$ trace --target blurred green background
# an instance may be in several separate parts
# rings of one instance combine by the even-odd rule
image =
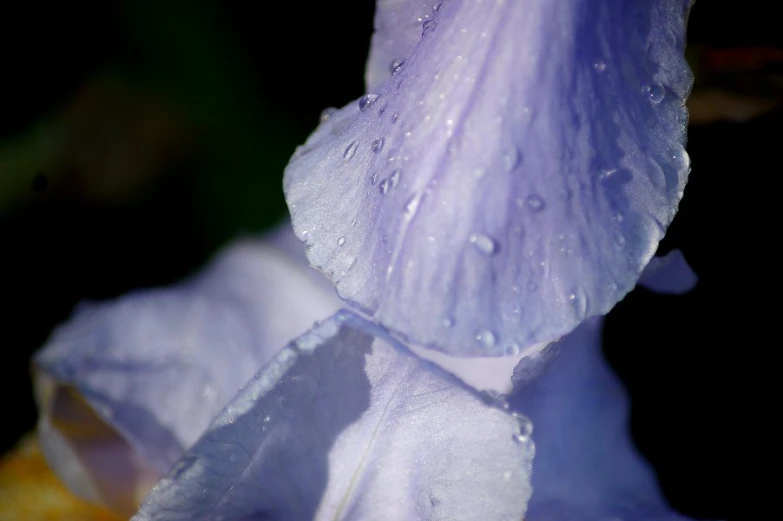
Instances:
[[[283,169],[294,150],[316,126],[322,108],[345,104],[361,95],[374,6],[372,1],[264,4],[217,0],[156,2],[146,0],[106,2],[88,1],[9,4],[0,13],[0,272],[4,308],[0,325],[3,375],[0,386],[6,420],[0,436],[0,454],[34,426],[35,418],[28,377],[30,356],[81,299],[110,299],[131,289],[172,283],[198,268],[220,246],[237,235],[260,232],[286,215],[281,185]],[[745,497],[723,477],[745,468],[726,468],[725,443],[737,443],[738,429],[730,427],[726,409],[755,368],[723,352],[721,344],[743,345],[753,341],[746,324],[759,317],[757,308],[737,309],[736,301],[753,301],[743,273],[764,273],[766,261],[748,254],[761,244],[751,237],[774,204],[770,191],[756,191],[753,178],[777,173],[776,137],[780,130],[780,30],[770,8],[763,3],[696,2],[691,18],[691,59],[697,74],[690,145],[694,169],[682,210],[662,248],[682,248],[703,279],[697,291],[682,301],[635,291],[611,316],[606,352],[633,393],[632,428],[640,447],[656,468],[667,496],[682,512],[699,517],[730,517]],[[756,50],[742,53],[739,67],[715,59],[715,50],[763,46],[765,59]],[[731,417],[753,433],[766,430],[758,416],[737,407]],[[743,226],[740,236],[729,230]]]

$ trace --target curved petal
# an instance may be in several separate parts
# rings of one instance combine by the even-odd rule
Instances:
[[[692,82],[684,56],[684,29],[689,0],[639,0],[492,1],[450,0],[435,13],[402,69],[375,92],[328,116],[286,168],[284,187],[297,236],[306,243],[309,261],[333,281],[340,296],[412,342],[462,356],[501,356],[561,337],[587,317],[604,314],[634,286],[676,211],[690,169],[683,146],[687,116],[684,103]]]
[[[265,241],[246,239],[229,247],[200,275],[173,288],[140,291],[108,303],[82,305],[72,319],[57,329],[35,359],[37,398],[42,414],[39,433],[43,449],[59,474],[82,498],[99,499],[120,511],[127,511],[127,499],[115,492],[124,490],[136,509],[138,500],[151,486],[149,475],[159,478],[204,431],[211,421],[242,385],[288,341],[338,309],[339,300],[319,286],[316,273]],[[108,450],[114,457],[111,468],[100,464]]]
[[[368,92],[374,92],[382,87],[388,80],[390,76],[400,71],[411,51],[419,41],[425,23],[431,23],[441,5],[441,0],[377,0],[374,21],[374,30],[366,73],[366,83]]]
[[[585,322],[554,346],[559,352],[536,380],[525,382],[509,400],[512,408],[527,415],[535,425],[536,458],[534,463],[532,482],[534,492],[525,521],[622,519],[629,521],[672,521],[686,519],[670,510],[658,489],[655,477],[650,467],[637,452],[631,440],[628,421],[628,399],[620,382],[603,359],[601,349],[602,318],[595,318]]]
[[[293,342],[248,383],[171,473],[154,488],[133,521],[227,521],[398,520],[493,521],[521,519],[530,493],[528,482],[533,446],[521,430],[529,424],[427,363],[419,360],[380,328],[344,310]]]
[[[698,277],[688,264],[681,250],[673,250],[666,255],[654,257],[645,268],[639,281],[640,285],[656,293],[680,295],[690,291],[697,285]]]

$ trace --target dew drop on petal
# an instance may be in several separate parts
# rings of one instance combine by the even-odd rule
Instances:
[[[516,147],[512,147],[504,153],[503,158],[503,162],[504,168],[506,172],[510,172],[514,170],[521,162],[521,153]]]
[[[380,153],[383,148],[384,144],[384,138],[378,138],[374,140],[373,140],[371,144],[371,150],[375,153]]]
[[[337,245],[341,247],[342,246],[345,244],[346,240],[346,238],[344,237],[340,237],[337,241]]]
[[[529,440],[532,435],[533,431],[533,424],[527,417],[522,414],[513,411],[512,415],[517,422],[519,427],[519,431],[515,436],[516,441],[523,442]]]
[[[418,207],[420,199],[417,195],[413,195],[406,204],[405,209],[406,218],[410,219],[416,214]]]
[[[389,178],[390,186],[390,188],[393,188],[397,186],[400,180],[401,174],[401,169],[397,169],[392,172],[392,173]]]
[[[358,146],[358,142],[357,141],[353,141],[348,145],[344,151],[343,156],[346,161],[350,161],[355,155]]]
[[[388,192],[390,188],[390,184],[391,184],[388,178],[383,180],[382,180],[379,186],[379,191],[382,195],[386,195]]]
[[[405,60],[398,59],[394,59],[390,65],[389,69],[392,75],[396,75],[397,74],[401,71],[403,66],[405,62]]]
[[[364,112],[378,100],[379,96],[378,94],[369,93],[371,94],[366,94],[361,97],[358,102],[358,105],[361,112]]]
[[[541,211],[545,208],[545,201],[540,195],[536,194],[532,194],[527,197],[526,202],[527,206],[533,213],[537,213]]]
[[[485,329],[480,331],[475,335],[475,339],[477,343],[487,349],[490,349],[494,347],[496,343],[496,338],[494,333],[487,329]]]
[[[520,352],[520,346],[516,343],[512,342],[512,343],[508,345],[505,349],[505,351],[506,355],[511,356],[517,356]]]
[[[330,107],[323,110],[320,115],[320,122],[323,123],[329,120],[336,111],[336,109],[331,107]]]
[[[652,103],[656,104],[660,103],[663,99],[665,95],[665,90],[663,86],[659,84],[652,84],[643,86],[642,91],[649,99]]]
[[[478,250],[482,253],[488,256],[491,256],[497,253],[498,247],[496,242],[491,238],[486,235],[479,233],[474,233],[469,236],[469,242]]]

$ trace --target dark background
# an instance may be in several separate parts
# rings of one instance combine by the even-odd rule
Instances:
[[[29,384],[29,357],[79,300],[112,298],[134,288],[171,283],[199,267],[215,249],[237,234],[262,230],[284,216],[281,173],[294,149],[314,129],[322,108],[342,105],[363,94],[363,70],[372,28],[373,2],[284,2],[268,12],[242,2],[129,0],[125,2],[88,1],[32,3],[0,8],[0,269],[3,428],[0,434],[0,453],[34,427],[35,415]],[[607,354],[632,393],[632,431],[642,452],[654,465],[667,498],[681,513],[697,518],[752,519],[754,510],[773,499],[752,464],[772,465],[773,361],[780,284],[776,281],[780,166],[778,156],[782,111],[772,108],[747,121],[716,121],[691,127],[689,145],[693,169],[682,207],[660,251],[682,248],[701,280],[695,292],[683,297],[662,297],[637,289],[612,312],[607,325]],[[692,11],[689,38],[694,48],[782,47],[777,17],[764,2],[727,3],[699,0]],[[716,87],[753,99],[776,99],[776,65],[714,75],[700,70],[695,62],[698,87]]]

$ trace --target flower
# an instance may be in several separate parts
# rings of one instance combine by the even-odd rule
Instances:
[[[295,154],[285,173],[284,186],[296,237],[305,244],[307,260],[287,226],[262,240],[248,239],[226,249],[204,273],[173,288],[131,294],[112,303],[86,306],[55,333],[36,359],[41,443],[52,465],[74,491],[130,516],[145,495],[134,520],[471,520],[673,519],[647,467],[633,449],[623,426],[627,410],[622,388],[600,360],[601,317],[640,281],[662,291],[684,291],[696,281],[679,254],[650,262],[682,195],[690,166],[684,148],[687,96],[692,80],[683,56],[685,18],[690,3],[680,0],[450,1],[433,5],[413,0],[379,0],[364,97],[339,111],[326,112],[318,129]],[[326,275],[352,311],[347,310],[308,263]]]

